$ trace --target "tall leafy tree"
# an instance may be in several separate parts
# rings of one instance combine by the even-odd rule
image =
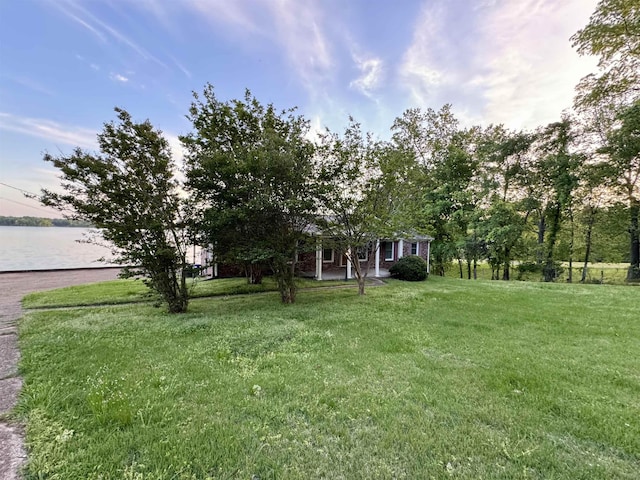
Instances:
[[[574,136],[570,119],[565,117],[562,121],[550,124],[540,133],[540,144],[539,149],[542,156],[539,160],[542,174],[541,179],[541,188],[548,188],[549,194],[545,215],[549,222],[548,237],[546,241],[545,263],[543,269],[543,276],[545,281],[553,281],[557,275],[556,266],[555,249],[562,223],[563,217],[572,207],[573,194],[578,182],[576,171],[580,159],[570,151]]]
[[[635,0],[600,0],[587,25],[576,33],[571,39],[579,53],[599,56],[599,72],[585,77],[577,87],[576,107],[583,114],[597,120],[591,122],[600,132],[600,152],[608,156],[600,161],[609,174],[609,183],[617,194],[621,194],[630,211],[630,265],[628,276],[630,280],[640,278],[638,263],[638,197],[637,188],[638,156],[635,138],[637,134],[637,106],[640,101],[640,4]]]
[[[72,212],[67,218],[89,222],[99,229],[99,237],[115,248],[117,263],[124,265],[123,276],[143,275],[147,285],[161,296],[171,313],[186,312],[188,304],[188,290],[184,274],[187,244],[184,203],[178,192],[179,183],[174,176],[174,167],[168,142],[149,122],[135,123],[126,111],[115,108],[119,122],[106,123],[102,133],[98,135],[99,155],[76,148],[72,155],[55,157],[46,153],[44,160],[53,164],[61,173],[63,194],[44,189],[40,198],[45,205]]]
[[[482,134],[477,151],[480,163],[477,178],[481,193],[480,208],[473,223],[476,236],[480,238],[487,254],[487,259],[492,266],[493,278],[499,279],[501,267],[503,280],[510,280],[510,268],[516,249],[522,238],[528,220],[532,212],[539,210],[540,201],[538,189],[532,185],[536,170],[532,166],[530,151],[535,137],[527,132],[513,132],[505,130],[503,126],[493,126],[486,129]]]
[[[433,235],[434,241],[431,253],[435,272],[443,276],[446,266],[455,258],[460,258],[460,243],[467,233],[466,226],[471,203],[468,188],[474,176],[475,166],[474,158],[469,152],[472,136],[459,129],[458,122],[451,110],[451,105],[444,105],[439,111],[415,109],[406,110],[402,116],[396,119],[392,127],[394,144],[413,158],[418,172],[416,183],[421,190],[421,197],[418,203],[420,210],[416,212],[415,221],[418,228]]]
[[[366,278],[379,247],[377,240],[381,238],[392,238],[403,231],[405,227],[404,207],[407,196],[403,194],[412,166],[402,151],[382,142],[374,140],[370,133],[363,133],[359,124],[351,118],[343,135],[328,132],[323,135],[319,153],[328,184],[323,195],[322,216],[317,220],[324,234],[334,246],[345,253],[353,268],[359,287],[359,294],[364,296]]]
[[[587,25],[571,37],[572,44],[580,54],[594,55],[599,57],[599,73],[586,76],[578,86],[577,106],[600,104],[605,100],[609,102],[616,98],[618,104],[631,103],[640,96],[640,5],[637,0],[600,0]]]
[[[630,245],[630,266],[628,272],[628,280],[640,280],[640,227],[639,223],[640,211],[640,99],[618,115],[618,121],[608,133],[606,143],[600,151],[608,155],[607,168],[609,169],[613,187],[619,192],[629,209],[630,217],[629,225]]]
[[[580,282],[584,284],[588,275],[592,252],[594,229],[597,219],[602,215],[604,207],[608,204],[611,196],[606,185],[607,181],[607,173],[601,164],[593,164],[585,162],[579,166],[578,179],[578,185],[576,189],[578,222],[582,227],[584,238],[584,258]]]
[[[193,124],[194,132],[181,138],[187,151],[186,160],[187,187],[193,194],[204,222],[200,232],[202,239],[213,247],[216,254],[223,259],[255,266],[265,264],[274,272],[283,303],[294,303],[296,294],[295,274],[298,255],[305,244],[304,240],[316,216],[321,185],[314,159],[314,147],[307,138],[309,124],[303,117],[294,115],[294,109],[279,111],[271,104],[264,106],[247,90],[243,100],[221,101],[215,95],[213,86],[207,84],[202,95],[195,94],[189,117]]]

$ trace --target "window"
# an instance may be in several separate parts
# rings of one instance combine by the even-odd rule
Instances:
[[[393,261],[394,259],[394,246],[393,242],[385,242],[384,247],[384,260],[387,261]]]
[[[417,242],[411,244],[411,255],[419,255],[419,245]]]
[[[328,263],[333,262],[334,260],[334,250],[330,248],[324,248],[323,251],[323,262]]]
[[[359,247],[357,250],[357,256],[360,262],[361,261],[367,261],[367,250],[369,250],[365,247]]]

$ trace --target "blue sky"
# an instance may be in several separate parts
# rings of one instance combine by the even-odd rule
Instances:
[[[342,129],[350,114],[381,138],[387,138],[393,120],[409,107],[438,108],[449,102],[463,125],[501,123],[512,129],[531,128],[557,120],[563,109],[570,107],[577,80],[596,69],[596,59],[579,57],[570,46],[569,37],[588,22],[597,0],[222,0],[0,0],[0,215],[60,216],[17,191],[38,192],[41,187],[56,188],[56,172],[41,160],[44,152],[69,154],[74,146],[95,149],[95,136],[105,122],[114,119],[114,106],[126,108],[136,120],[148,119],[166,134],[179,160],[180,150],[177,136],[190,132],[186,116],[194,91],[200,91],[210,81],[220,99],[240,98],[248,87],[260,101],[282,108],[297,106],[316,128]]]

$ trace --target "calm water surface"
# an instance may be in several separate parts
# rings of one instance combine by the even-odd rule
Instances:
[[[86,243],[78,243],[91,229],[62,227],[24,227],[0,226],[0,271],[32,270],[51,269],[104,267],[111,264],[97,261],[100,257],[111,258],[110,252],[108,248]]]

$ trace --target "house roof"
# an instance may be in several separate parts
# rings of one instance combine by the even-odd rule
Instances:
[[[399,233],[395,234],[392,238],[385,238],[381,237],[380,240],[404,240],[425,241],[430,242],[434,240],[434,238],[428,235],[423,234],[419,234],[413,230],[409,232]],[[325,234],[319,226],[315,224],[308,224],[306,231],[309,235],[316,236],[330,236]]]

